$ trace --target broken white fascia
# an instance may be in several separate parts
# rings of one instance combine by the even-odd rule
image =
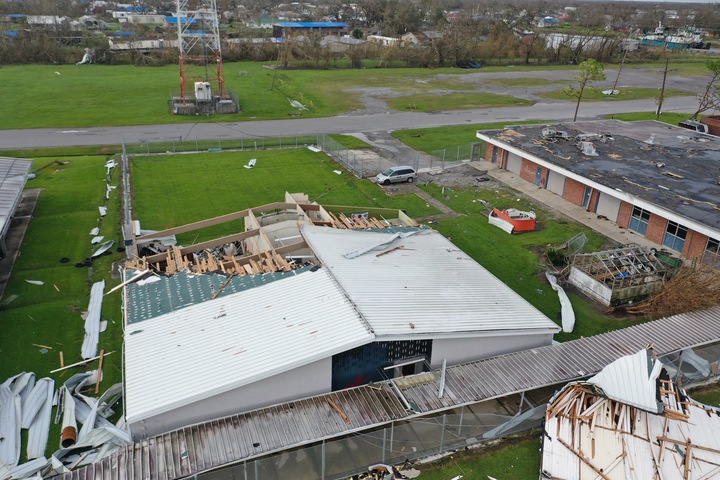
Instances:
[[[535,156],[530,153],[483,134],[478,130],[476,137],[492,145],[497,146],[544,167],[549,170],[557,172],[565,176],[620,200],[648,211],[661,216],[669,220],[683,225],[697,232],[714,238],[718,237],[719,232],[686,217],[681,216],[674,212],[666,209],[659,205],[647,201],[637,197],[627,192],[609,187],[596,182],[591,179],[575,173],[553,163]]]

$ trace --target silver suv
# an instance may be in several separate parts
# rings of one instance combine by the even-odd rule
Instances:
[[[417,174],[414,168],[407,166],[396,166],[398,167],[393,167],[386,170],[376,176],[375,180],[377,184],[388,185],[392,183],[406,182],[411,183],[417,178]]]

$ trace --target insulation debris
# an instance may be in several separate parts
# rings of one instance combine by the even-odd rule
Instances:
[[[563,288],[559,285],[555,276],[549,272],[546,272],[546,277],[550,283],[553,290],[557,292],[561,306],[561,315],[563,332],[569,333],[573,331],[575,320],[575,315],[569,298]]]
[[[99,206],[98,208],[100,216],[103,217],[107,214],[107,208],[103,206]]]

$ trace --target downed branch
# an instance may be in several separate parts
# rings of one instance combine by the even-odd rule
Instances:
[[[662,292],[642,303],[631,307],[625,307],[628,313],[657,317],[664,317],[692,311],[707,309],[720,305],[720,272],[708,266],[700,264],[695,266],[681,266],[671,279],[667,281]]]

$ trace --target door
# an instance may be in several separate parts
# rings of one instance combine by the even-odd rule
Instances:
[[[586,187],[585,186],[582,206],[587,210],[589,206],[592,193],[592,188],[590,187]]]
[[[536,169],[534,184],[541,187],[543,169],[539,166],[537,166]]]

